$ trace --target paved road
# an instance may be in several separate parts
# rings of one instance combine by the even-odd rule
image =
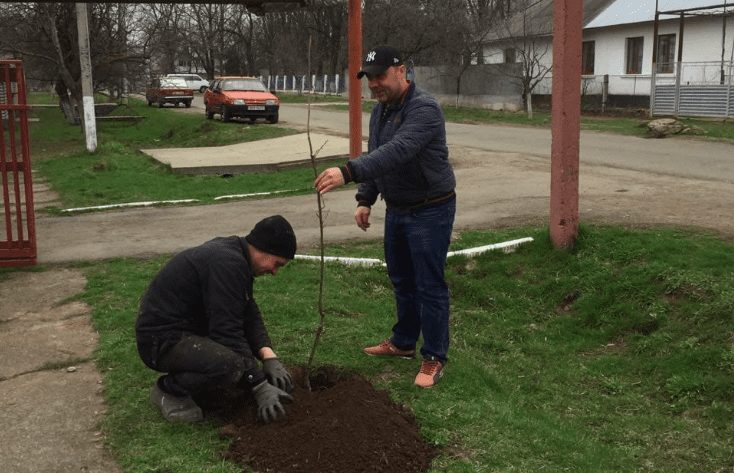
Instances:
[[[625,169],[640,170],[676,176],[693,177],[734,183],[734,145],[694,139],[649,139],[594,132],[582,132],[581,145],[581,159],[583,163],[598,164]],[[551,131],[545,128],[479,125],[447,123],[447,140],[451,145],[474,148],[494,152],[509,152],[550,158],[551,142]],[[314,129],[348,134],[348,124],[343,113],[325,110],[312,105],[311,120]],[[305,127],[307,120],[306,106],[298,105],[283,105],[281,115],[285,126]],[[368,114],[363,116],[363,135],[367,136]]]
[[[580,185],[580,215],[583,222],[635,225],[668,225],[706,228],[734,237],[734,145],[681,139],[649,140],[594,133],[584,133]],[[100,259],[116,256],[144,256],[178,251],[219,235],[244,234],[261,218],[278,212],[293,222],[299,241],[299,252],[309,252],[318,242],[315,196],[307,195],[200,206],[138,209],[95,213],[68,217],[42,217],[37,219],[39,261],[45,263]],[[547,223],[550,181],[549,162],[549,132],[545,130],[499,126],[448,124],[452,163],[456,168],[458,203],[456,230]],[[327,194],[327,242],[381,238],[384,212],[379,202],[373,212],[373,226],[367,233],[359,231],[353,221],[354,189]],[[346,128],[346,113],[312,109],[312,130],[344,135]],[[280,114],[284,126],[300,127],[305,125],[305,106],[284,106]]]
[[[697,178],[734,183],[734,144],[686,138],[650,139],[595,132],[583,131],[581,137],[581,162],[633,170],[649,171],[666,175]],[[447,123],[447,139],[450,145],[473,148],[485,151],[515,153],[550,158],[551,144],[551,129],[530,127],[498,126]],[[348,136],[349,125],[344,112],[327,110],[317,105],[311,105],[311,130]],[[299,104],[283,104],[281,108],[281,125],[305,130],[308,118],[308,106]],[[363,137],[367,139],[369,115],[363,114],[362,127]],[[204,108],[201,99],[197,96],[193,107]]]

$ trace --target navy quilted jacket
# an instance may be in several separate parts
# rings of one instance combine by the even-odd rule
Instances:
[[[378,104],[373,108],[369,128],[370,132],[368,153],[351,160],[347,164],[351,180],[360,183],[356,198],[363,205],[373,205],[379,193],[388,205],[407,206],[449,193],[455,189],[455,175],[449,162],[443,113],[435,99],[411,83],[402,104]]]

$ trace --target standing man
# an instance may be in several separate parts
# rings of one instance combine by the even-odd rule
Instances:
[[[166,420],[173,422],[196,422],[203,419],[203,412],[191,397],[205,389],[237,385],[250,387],[258,406],[258,418],[266,424],[286,414],[282,402],[293,400],[289,393],[292,388],[291,377],[276,356],[260,312],[253,296],[253,277],[275,273],[295,257],[296,239],[292,227],[283,216],[275,215],[258,222],[246,237],[219,237],[175,255],[153,279],[141,301],[136,327],[137,346],[140,357],[149,368],[166,373],[158,378],[151,391],[150,398]]]
[[[369,51],[356,77],[366,77],[373,96],[378,101],[371,114],[368,153],[347,162],[344,166],[327,169],[315,179],[315,187],[322,194],[351,181],[359,183],[355,219],[358,227],[364,231],[369,229],[371,208],[380,194],[386,203],[384,249],[389,276],[394,287],[398,320],[392,330],[392,336],[381,343],[363,350],[367,355],[413,358],[418,338],[423,334],[423,345],[420,351],[423,361],[414,383],[421,388],[432,388],[439,380],[446,364],[449,341],[449,294],[444,275],[444,268],[456,210],[455,177],[449,161],[443,113],[435,99],[418,88],[406,78],[406,67],[399,52],[390,46],[380,46]]]

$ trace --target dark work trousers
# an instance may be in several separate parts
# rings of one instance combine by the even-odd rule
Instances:
[[[160,379],[159,386],[172,394],[177,395],[195,394],[205,389],[236,384],[244,373],[245,365],[241,355],[222,345],[208,338],[195,335],[185,335],[177,344],[161,353],[156,353],[156,343],[138,343],[139,352],[146,365],[151,368],[168,374]]]

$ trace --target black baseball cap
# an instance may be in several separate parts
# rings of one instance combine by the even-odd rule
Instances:
[[[396,66],[403,64],[402,56],[396,49],[389,46],[379,46],[370,50],[365,57],[361,69],[357,74],[357,78],[360,79],[366,74],[377,75],[384,73],[389,67]]]

